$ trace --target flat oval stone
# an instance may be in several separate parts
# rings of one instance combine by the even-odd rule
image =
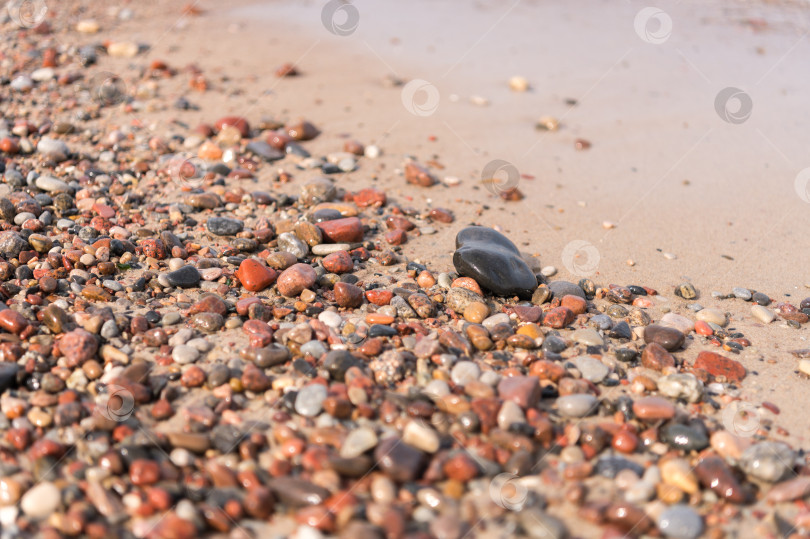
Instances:
[[[574,283],[566,281],[559,280],[557,281],[548,282],[548,288],[551,292],[553,298],[562,298],[567,295],[572,295],[577,296],[583,299],[586,299],[586,295],[581,287]]]
[[[657,525],[660,531],[667,537],[673,539],[696,539],[703,533],[703,521],[701,516],[692,508],[687,505],[681,504],[676,504],[666,509],[658,516]]]
[[[594,383],[599,383],[609,374],[610,370],[606,365],[599,360],[590,356],[578,356],[572,360],[582,375],[583,378]]]
[[[666,313],[661,319],[658,324],[662,326],[674,328],[685,334],[695,330],[695,325],[693,321],[686,317],[673,313]]]
[[[166,278],[170,285],[174,287],[185,288],[189,288],[197,286],[201,279],[199,271],[194,267],[189,265],[185,265],[177,269],[166,274]]]
[[[61,496],[60,491],[52,482],[42,482],[34,486],[23,495],[20,502],[20,507],[23,513],[28,516],[35,519],[41,519],[49,516],[59,507]]]
[[[723,327],[727,326],[728,320],[726,315],[721,309],[705,308],[696,313],[696,319],[709,323],[713,323]]]
[[[604,341],[597,331],[591,328],[583,328],[574,331],[571,335],[571,339],[578,343],[590,346],[604,346]]]
[[[709,445],[709,441],[705,433],[698,429],[685,425],[676,423],[672,423],[663,428],[661,432],[661,440],[668,444],[674,449],[680,449],[686,451],[699,451],[705,448]]]
[[[371,428],[365,427],[360,427],[350,431],[340,448],[340,456],[343,458],[353,458],[358,457],[376,446],[378,442],[378,438],[376,434]]]
[[[668,400],[662,397],[650,396],[639,398],[633,402],[633,412],[639,419],[650,419],[654,420],[669,419],[675,417],[676,407]]]
[[[706,351],[701,351],[695,362],[694,367],[698,369],[703,369],[713,376],[724,376],[728,381],[739,382],[746,376],[746,369],[740,362],[727,358],[717,353]]]
[[[295,402],[295,409],[297,413],[307,417],[313,417],[321,413],[323,401],[327,398],[327,388],[321,384],[314,383],[303,387],[297,394]]]
[[[461,230],[456,237],[456,250],[453,256],[453,263],[459,275],[471,277],[480,285],[497,295],[506,296],[516,295],[526,299],[531,298],[533,292],[537,287],[537,280],[534,274],[521,256],[516,246],[505,236],[490,228],[474,226]]]
[[[593,395],[585,394],[574,394],[560,397],[557,400],[557,409],[561,416],[568,417],[583,417],[595,413],[598,408],[598,400]]]
[[[762,481],[773,483],[779,481],[792,472],[796,455],[786,444],[777,442],[761,442],[751,446],[744,451],[740,460],[740,466],[746,474]]]
[[[759,305],[755,305],[751,307],[751,312],[754,317],[761,322],[765,324],[771,323],[776,317],[775,313],[774,313],[769,309],[763,306]]]
[[[220,236],[225,236],[234,235],[242,231],[243,227],[243,222],[239,220],[223,217],[212,217],[207,220],[206,227],[210,233]]]
[[[651,324],[644,329],[644,339],[646,343],[657,343],[668,351],[672,351],[681,347],[685,338],[684,334],[680,331],[671,327],[662,326],[657,324]]]

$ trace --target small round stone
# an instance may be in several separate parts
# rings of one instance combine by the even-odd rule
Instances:
[[[667,538],[676,539],[697,539],[703,532],[703,521],[701,517],[694,509],[687,505],[677,504],[669,507],[660,514],[657,520],[657,525],[659,529]]]
[[[321,384],[313,383],[302,388],[297,394],[295,402],[295,409],[297,413],[307,417],[313,417],[317,415],[321,412],[323,403],[327,396],[327,388]]]

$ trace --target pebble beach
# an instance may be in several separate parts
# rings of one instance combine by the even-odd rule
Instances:
[[[11,0],[0,12],[0,403],[0,539],[25,538],[508,538],[791,538],[810,537],[807,389],[810,375],[810,280],[803,263],[810,169],[805,169],[806,111],[802,109],[807,7],[799,3],[714,2],[653,7],[630,3],[612,10],[594,1],[580,8],[540,2],[493,3],[415,2],[409,7],[389,2],[106,2]],[[547,32],[524,38],[525,25],[547,25]]]

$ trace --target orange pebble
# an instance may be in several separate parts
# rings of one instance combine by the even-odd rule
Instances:
[[[649,308],[653,307],[653,302],[645,297],[638,297],[633,300],[632,305],[638,307],[645,308]]]
[[[223,153],[221,148],[211,141],[207,141],[200,146],[198,153],[199,158],[206,160],[217,160],[221,159]]]
[[[389,325],[394,322],[395,318],[391,316],[378,313],[368,313],[365,320],[369,324],[378,324]]]
[[[478,283],[474,279],[467,277],[461,277],[456,279],[452,282],[451,287],[458,287],[465,288],[471,291],[483,296],[483,293]]]
[[[701,335],[708,336],[713,335],[714,331],[708,323],[704,321],[695,321],[695,329],[696,333]]]

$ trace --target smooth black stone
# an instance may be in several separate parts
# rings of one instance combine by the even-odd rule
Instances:
[[[617,359],[623,362],[631,362],[637,357],[638,353],[636,350],[626,348],[622,348],[615,351]]]
[[[565,350],[567,347],[566,343],[564,339],[558,336],[554,335],[549,335],[544,341],[541,347],[544,353],[545,352],[559,353]]]
[[[631,470],[639,476],[643,476],[644,467],[623,457],[617,456],[605,456],[598,459],[594,469],[596,473],[605,477],[612,479],[622,470]]]
[[[752,296],[752,300],[759,305],[764,306],[769,305],[771,301],[769,297],[765,294],[760,292],[755,292]]]
[[[236,451],[240,441],[245,437],[237,426],[227,425],[218,425],[211,430],[212,438],[211,436],[212,445],[223,454],[231,453]]]
[[[388,477],[398,482],[406,482],[413,481],[421,477],[425,462],[425,453],[403,442],[397,438],[393,437],[381,441],[375,450],[374,457],[380,468]]]
[[[0,365],[0,394],[6,391],[4,390],[15,388],[17,385],[17,375],[19,367],[16,363],[8,362],[2,362]]]
[[[709,440],[705,433],[699,429],[684,425],[675,423],[671,423],[662,429],[661,438],[667,444],[674,449],[678,449],[686,451],[699,451],[705,448],[709,445]]]
[[[566,295],[572,295],[580,297],[587,300],[585,292],[581,287],[576,284],[566,281],[552,281],[547,285],[552,294],[552,298],[556,298],[560,299]]]
[[[281,477],[275,477],[268,482],[268,486],[273,493],[280,498],[283,503],[295,507],[299,507],[309,505],[318,505],[323,504],[330,495],[329,491],[324,488],[302,479],[286,476]]]
[[[165,275],[170,285],[176,287],[185,288],[189,288],[197,286],[201,279],[199,271],[193,266],[186,265],[178,269],[170,272]]]
[[[210,217],[206,223],[207,229],[213,234],[221,236],[234,235],[243,230],[243,222],[238,220],[224,217]]]
[[[251,141],[246,146],[247,150],[267,161],[272,162],[286,157],[284,153],[272,147],[271,145],[264,141],[258,140],[260,141]]]
[[[226,176],[231,173],[231,168],[226,165],[222,163],[217,163],[206,170],[206,172],[211,172],[218,175]]]
[[[346,350],[334,350],[327,353],[323,360],[323,367],[328,370],[332,378],[340,382],[344,381],[346,371],[353,366],[363,367],[363,363]]]
[[[624,339],[630,339],[632,336],[632,331],[630,327],[626,321],[619,321],[609,332],[609,336],[613,338]]]
[[[148,322],[152,324],[157,324],[161,319],[161,315],[157,312],[153,310],[150,310],[144,315]]]
[[[379,337],[390,337],[398,335],[398,330],[392,327],[380,324],[374,324],[368,328],[368,338]]]
[[[630,285],[627,287],[634,295],[643,296],[647,296],[647,292],[646,291],[643,287],[635,285]]]
[[[272,346],[258,349],[255,354],[254,361],[255,365],[261,368],[267,368],[285,363],[290,359],[290,353],[288,349],[279,345],[275,344]]]
[[[487,227],[472,226],[461,230],[456,237],[456,250],[453,257],[454,266],[459,275],[471,277],[483,287],[500,296],[518,296],[528,300],[538,285],[536,277],[527,264],[523,261],[517,248],[508,238],[496,231]]]
[[[321,169],[324,174],[336,174],[342,172],[340,168],[335,164],[329,163],[327,163],[323,165]]]
[[[299,144],[295,142],[291,142],[286,145],[285,149],[287,154],[293,155],[306,158],[311,157],[311,155],[304,147]]]

